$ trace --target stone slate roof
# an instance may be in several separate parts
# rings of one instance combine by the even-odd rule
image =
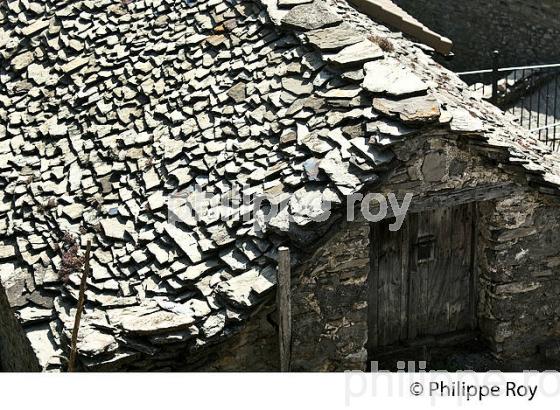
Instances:
[[[522,169],[530,184],[547,193],[558,193],[560,171],[550,150],[529,137],[500,112],[470,93],[458,78],[435,63],[425,50],[354,10],[343,1],[279,0],[246,1],[236,0],[64,0],[38,1],[11,0],[0,4],[0,277],[10,302],[46,369],[57,369],[68,348],[78,292],[80,259],[88,239],[92,241],[92,269],[78,347],[83,365],[91,369],[142,367],[181,355],[188,356],[235,333],[262,302],[274,295],[276,248],[289,242],[297,265],[300,250],[312,245],[331,222],[315,223],[310,220],[321,213],[320,198],[342,206],[345,195],[373,187],[398,162],[391,148],[420,133],[437,130],[471,138],[472,143],[497,161],[497,166]],[[261,210],[247,219],[248,207],[221,205],[238,186],[244,194],[267,198]],[[179,217],[185,206],[200,200],[201,193],[210,194],[209,211],[196,218]],[[266,205],[287,201],[290,206],[270,221],[263,220]]]

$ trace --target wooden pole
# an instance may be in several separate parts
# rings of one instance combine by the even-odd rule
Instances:
[[[68,367],[68,372],[75,372],[77,353],[77,342],[79,329],[83,310],[85,303],[85,293],[87,285],[87,279],[90,269],[90,263],[91,241],[88,239],[83,272],[80,285],[78,302],[72,334],[70,357]]]
[[[280,372],[290,372],[291,352],[291,278],[290,253],[289,248],[281,246],[278,250],[278,265],[277,280],[278,284],[277,295],[277,301],[279,332],[280,360]]]
[[[494,50],[492,54],[493,71],[492,72],[492,91],[491,102],[496,106],[498,102],[498,84],[500,79],[499,66],[499,61],[500,53],[498,50]]]

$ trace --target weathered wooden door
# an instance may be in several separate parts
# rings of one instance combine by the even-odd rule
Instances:
[[[391,232],[389,228],[390,220],[372,224],[372,267],[369,290],[369,350],[401,344],[437,335],[449,334],[476,328],[475,293],[475,282],[473,277],[475,238],[474,232],[475,204],[467,204],[454,207],[437,209],[408,215],[399,231]]]

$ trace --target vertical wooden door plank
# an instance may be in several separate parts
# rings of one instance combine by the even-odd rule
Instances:
[[[431,263],[430,270],[428,273],[429,280],[428,293],[428,302],[429,318],[426,333],[431,335],[445,333],[448,331],[452,310],[452,306],[451,296],[454,285],[455,277],[452,266],[453,260],[457,255],[452,255],[453,243],[454,239],[452,234],[453,228],[456,223],[453,219],[453,213],[451,208],[440,208],[434,212],[429,229],[434,237],[434,259]]]
[[[370,270],[368,280],[368,349],[370,353],[379,346],[378,337],[378,287],[379,265],[379,255],[380,233],[379,224],[370,224]]]
[[[429,277],[430,273],[433,269],[434,261],[430,260],[430,261],[421,262],[417,260],[419,288],[418,293],[417,308],[418,312],[417,329],[417,336],[425,336],[429,327]],[[421,238],[432,234],[433,230],[434,212],[438,212],[437,211],[430,211],[419,214],[418,223],[418,231],[416,240],[416,244]],[[418,253],[418,246],[416,245],[417,251]]]
[[[401,317],[400,318],[401,332],[400,340],[408,340],[408,316],[409,312],[408,303],[410,268],[409,251],[410,253],[410,243],[409,224],[406,218],[399,232],[400,240],[401,262],[401,278],[400,297],[401,301],[400,306]]]
[[[379,223],[379,244],[378,267],[378,289],[377,287],[378,302],[377,306],[378,310],[378,320],[377,324],[378,334],[378,342],[379,346],[387,346],[391,341],[389,333],[389,329],[391,320],[391,310],[389,292],[390,268],[390,260],[387,256],[388,241],[390,240],[386,230],[386,226],[383,221]]]
[[[402,252],[401,251],[401,231],[392,232],[388,230],[388,223],[387,228],[389,239],[386,244],[387,272],[387,297],[388,301],[387,308],[388,317],[391,318],[387,322],[387,340],[388,344],[394,344],[401,341],[401,291],[402,287],[401,274],[402,270],[401,263]]]
[[[417,247],[414,245],[417,243],[418,235],[418,214],[411,214],[408,216],[409,224],[408,232],[409,242],[409,265],[408,292],[407,296],[408,302],[407,310],[408,314],[408,327],[407,338],[410,340],[417,338],[418,330],[419,313],[420,309],[418,304],[421,299],[419,295],[421,288],[419,277],[417,262]]]

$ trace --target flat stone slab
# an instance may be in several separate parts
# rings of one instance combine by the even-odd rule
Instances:
[[[312,3],[315,0],[278,0],[278,7],[291,7],[304,4]]]
[[[25,331],[27,337],[36,352],[39,363],[42,367],[46,367],[53,357],[62,353],[62,352],[53,345],[52,340],[51,331],[48,323],[42,323],[28,327]]]
[[[179,331],[174,332],[161,335],[150,336],[150,342],[155,345],[164,345],[168,344],[181,343],[189,340],[193,338],[199,334],[199,329],[195,326],[190,326],[187,330]]]
[[[460,108],[453,110],[452,115],[452,120],[450,124],[450,129],[455,132],[482,132],[484,128],[483,122],[478,118],[472,115],[467,109]]]
[[[364,38],[362,34],[356,30],[346,25],[340,25],[338,26],[315,30],[306,33],[308,41],[315,46],[324,51],[337,50],[353,44],[361,42]]]
[[[387,150],[381,150],[375,147],[368,143],[368,139],[364,137],[357,137],[350,140],[351,144],[376,167],[385,165],[392,161],[394,155],[391,151]]]
[[[115,350],[118,348],[118,344],[113,336],[108,334],[97,331],[88,326],[84,329],[80,329],[82,334],[78,342],[78,349],[81,354],[91,357]]]
[[[142,335],[158,334],[182,330],[188,330],[190,326],[195,322],[195,318],[189,314],[178,314],[164,310],[160,310],[156,307],[148,307],[140,306],[111,311],[109,317],[111,324],[115,324],[122,328],[127,333]]]
[[[373,102],[373,106],[376,110],[388,115],[398,115],[401,120],[406,123],[427,123],[437,121],[441,114],[439,102],[432,96],[418,96],[396,101],[384,98],[374,98]]]
[[[383,50],[376,44],[367,39],[354,44],[350,45],[341,50],[333,56],[327,57],[327,60],[339,65],[344,66],[361,65],[367,62],[378,59],[383,58],[384,54]]]
[[[83,205],[78,203],[76,203],[66,206],[62,209],[62,212],[72,220],[74,221],[80,219],[82,216],[84,210],[84,206]]]
[[[239,306],[245,307],[249,307],[255,304],[259,295],[272,288],[276,283],[276,279],[274,274],[274,270],[266,269],[266,268],[259,272],[257,269],[252,269],[218,285],[216,291],[221,296],[232,303]]]
[[[27,67],[28,66],[34,61],[34,57],[32,53],[28,51],[23,53],[22,53],[12,58],[11,63],[12,67],[16,70],[20,70]]]
[[[309,82],[307,82],[299,78],[293,77],[287,77],[282,79],[282,87],[287,91],[299,96],[308,95],[313,92],[313,85]]]
[[[328,99],[351,99],[358,96],[362,92],[362,88],[358,85],[351,85],[338,88],[332,89],[326,92],[319,94]]]
[[[388,121],[378,121],[375,125],[379,133],[387,135],[394,137],[403,137],[413,134],[418,131],[413,128],[408,127],[405,125],[399,122],[387,120]]]
[[[106,219],[101,221],[101,226],[106,236],[111,238],[120,240],[124,239],[125,231],[125,225],[121,223],[115,218]]]
[[[52,309],[46,309],[29,306],[18,311],[19,316],[19,320],[24,324],[34,323],[35,322],[48,321],[52,318],[54,313]]]
[[[168,223],[165,228],[165,229],[168,234],[188,257],[193,263],[199,263],[202,259],[202,254],[200,249],[194,236],[191,232],[184,231]]]
[[[0,245],[0,259],[6,259],[10,257],[12,257],[16,255],[16,249],[14,245]]]
[[[237,103],[242,103],[246,98],[246,86],[245,84],[240,82],[231,87],[226,94],[230,97]]]
[[[402,65],[396,64],[393,62],[379,60],[369,62],[364,65],[365,73],[365,77],[362,86],[369,91],[376,93],[386,93],[393,96],[402,96],[426,92],[429,86],[423,81],[408,68]]]
[[[50,24],[50,20],[38,20],[33,23],[22,29],[22,34],[25,36],[30,36],[35,34],[43,30],[49,26]]]
[[[79,58],[75,58],[62,66],[61,68],[64,73],[71,73],[81,67],[87,64],[89,60],[88,58],[84,57],[77,57]]]
[[[34,81],[38,85],[42,85],[48,82],[52,82],[53,77],[55,77],[50,74],[50,70],[38,64],[32,63],[27,67],[28,73],[28,77]]]
[[[295,223],[300,226],[304,226],[312,222],[319,222],[324,220],[329,217],[331,204],[339,204],[341,201],[339,195],[332,189],[328,187],[310,186],[304,186],[293,193],[290,199],[290,206],[291,214]]]
[[[332,146],[327,142],[319,137],[317,133],[313,132],[308,134],[301,138],[298,142],[307,147],[311,151],[318,154],[323,154],[331,150]]]
[[[282,25],[304,31],[313,30],[325,27],[333,26],[342,22],[342,17],[330,10],[327,6],[320,2],[316,1],[312,3],[300,5],[292,8],[282,20]]]
[[[319,166],[319,169],[323,170],[336,185],[343,195],[349,195],[357,191],[361,184],[360,180],[353,174],[349,170],[349,162],[342,159],[342,157],[339,150],[331,150],[321,162]]]

